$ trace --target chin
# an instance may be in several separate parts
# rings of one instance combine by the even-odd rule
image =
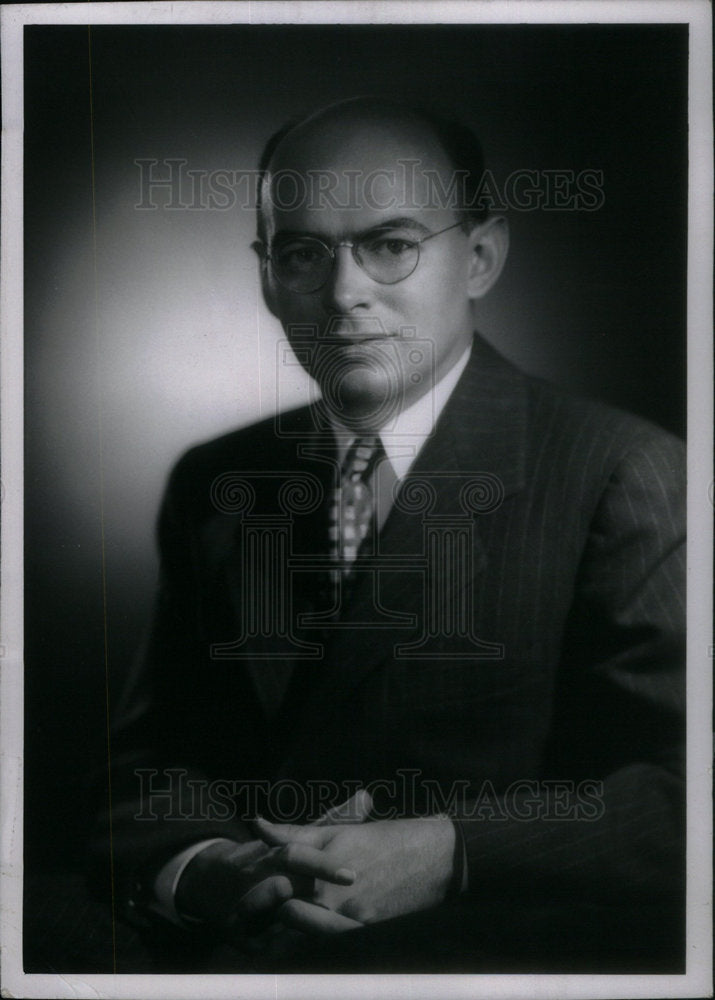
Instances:
[[[377,372],[361,366],[356,367],[340,373],[340,378],[327,383],[321,380],[323,397],[327,406],[338,420],[351,428],[371,430],[377,429],[392,421],[402,406],[402,382],[385,376],[385,372]]]

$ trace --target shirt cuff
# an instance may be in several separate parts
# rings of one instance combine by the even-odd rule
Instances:
[[[234,843],[226,838],[214,838],[204,840],[192,845],[173,857],[160,869],[153,883],[154,900],[151,909],[172,923],[181,926],[204,922],[186,915],[180,914],[176,907],[175,896],[179,881],[186,868],[192,859],[207,847],[216,843]]]

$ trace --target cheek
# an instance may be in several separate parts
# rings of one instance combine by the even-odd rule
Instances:
[[[442,300],[454,304],[462,305],[467,297],[469,285],[469,269],[468,264],[462,257],[455,260],[447,260],[436,270],[434,286],[440,286]]]
[[[401,291],[400,298],[394,301],[395,308],[404,318],[404,322],[417,327],[417,336],[430,335],[435,326],[441,326],[447,317],[463,315],[468,295],[467,277],[461,270],[453,267],[441,267],[433,270],[429,275],[425,274],[419,278],[416,271],[414,285]]]
[[[290,339],[292,326],[298,326],[302,328],[300,334],[302,338],[309,336],[309,328],[315,328],[316,333],[319,333],[325,320],[324,313],[319,302],[312,296],[295,296],[283,293],[279,293],[276,297],[274,314],[280,322],[286,334]]]
[[[308,301],[310,297],[300,298],[294,295],[286,294],[284,290],[279,290],[275,295],[274,301],[275,301],[278,315],[284,323],[292,319],[302,317],[306,312],[306,307],[309,303]]]

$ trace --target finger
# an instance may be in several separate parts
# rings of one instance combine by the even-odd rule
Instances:
[[[248,937],[253,938],[263,934],[268,926],[274,922],[276,909],[293,895],[294,887],[290,879],[282,875],[275,875],[265,879],[246,893],[240,900],[232,915],[229,927],[231,931],[240,931],[244,939]]]
[[[275,855],[275,865],[278,870],[294,875],[303,875],[344,886],[352,885],[356,878],[356,873],[351,869],[326,856],[324,852],[309,845],[297,843],[290,843]]]
[[[284,875],[275,875],[265,879],[249,890],[239,901],[237,915],[249,918],[259,913],[272,910],[293,896],[293,886],[290,880]]]
[[[320,826],[359,823],[365,822],[372,808],[373,802],[372,797],[366,789],[361,789],[345,802],[328,810],[311,826]]]
[[[291,843],[305,843],[317,848],[323,847],[329,840],[331,836],[327,830],[319,828],[315,825],[305,826],[290,824],[274,824],[261,817],[254,819],[254,824],[264,842],[272,846],[282,846]]]
[[[235,848],[231,853],[227,854],[225,860],[231,864],[239,868],[243,868],[265,857],[269,854],[269,849],[263,840],[256,840],[241,844],[237,844]]]
[[[333,934],[355,929],[364,926],[360,922],[344,916],[326,908],[298,899],[290,899],[280,907],[278,914],[279,918],[286,926],[310,934]]]

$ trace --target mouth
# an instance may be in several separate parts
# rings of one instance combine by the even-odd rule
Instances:
[[[378,337],[370,336],[372,337],[356,338],[351,338],[340,342],[347,344],[347,346],[359,346],[372,343],[381,343],[391,339],[389,336],[382,336]]]
[[[356,336],[334,335],[328,338],[328,342],[334,345],[345,347],[350,347],[363,346],[369,344],[380,344],[397,338],[397,334],[367,334],[363,336]]]
[[[328,321],[323,331],[323,335],[329,343],[344,346],[361,346],[367,344],[378,343],[392,339],[397,336],[395,330],[389,330],[378,317],[339,315],[333,315]]]

